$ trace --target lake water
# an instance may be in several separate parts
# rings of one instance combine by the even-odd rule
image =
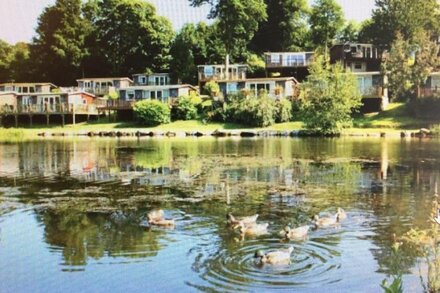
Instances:
[[[212,138],[190,139],[164,138],[139,140],[93,139],[44,141],[14,144],[0,144],[0,292],[184,292],[201,291],[210,292],[265,291],[278,290],[307,292],[381,292],[380,283],[390,274],[402,273],[405,289],[412,292],[422,292],[418,270],[425,268],[417,256],[403,248],[397,256],[391,248],[394,234],[400,236],[411,228],[426,226],[436,183],[440,178],[440,140],[360,139],[216,139]],[[312,230],[306,240],[286,242],[280,240],[279,231],[287,224],[295,226],[309,223],[314,214],[335,213],[338,207],[344,208],[349,217],[337,228]],[[257,237],[243,237],[226,226],[226,215],[229,211],[238,216],[258,214],[260,222],[269,222],[269,234]],[[294,246],[291,266],[258,266],[252,258],[257,249],[268,250],[287,247]],[[149,227],[145,215],[154,208],[162,208],[167,216],[176,219],[175,229]]]

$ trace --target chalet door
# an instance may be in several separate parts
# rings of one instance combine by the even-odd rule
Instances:
[[[357,78],[358,82],[358,88],[362,95],[364,93],[365,89],[365,78],[363,77],[359,77]]]

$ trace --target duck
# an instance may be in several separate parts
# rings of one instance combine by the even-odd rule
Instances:
[[[343,209],[339,207],[337,210],[338,220],[341,221],[347,218],[347,214],[346,213],[344,209],[343,211]]]
[[[285,249],[274,250],[266,253],[261,250],[257,250],[254,255],[254,259],[255,257],[261,265],[267,264],[276,265],[287,265],[291,264],[291,255],[294,249],[291,245],[289,248]]]
[[[338,213],[333,216],[319,217],[319,215],[315,215],[314,218],[313,222],[316,228],[323,228],[332,226],[336,226],[339,222],[339,217]]]
[[[242,236],[243,235],[249,235],[256,236],[263,235],[268,233],[267,229],[269,225],[268,223],[263,223],[259,224],[255,223],[247,224],[241,222],[234,228],[238,228]]]
[[[237,225],[240,223],[242,223],[246,225],[249,224],[256,223],[257,219],[259,215],[257,214],[250,216],[238,218],[234,217],[231,213],[228,213],[226,217],[227,219],[227,223],[230,225]]]
[[[165,219],[164,216],[164,211],[160,209],[159,210],[155,210],[150,212],[147,216],[149,224],[151,225],[164,226],[173,226],[175,225],[175,221],[172,219]]]
[[[302,239],[306,238],[307,235],[310,228],[308,225],[303,225],[305,226],[301,226],[294,229],[292,229],[288,226],[285,227],[280,233],[284,238],[289,239]]]

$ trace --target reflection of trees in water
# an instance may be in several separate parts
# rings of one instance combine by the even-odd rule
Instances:
[[[65,265],[76,266],[81,266],[86,265],[89,258],[99,259],[105,257],[146,258],[154,257],[164,246],[159,240],[164,237],[166,231],[146,231],[145,227],[142,227],[139,220],[144,213],[140,214],[136,212],[116,213],[108,214],[84,213],[73,211],[54,212],[50,211],[46,211],[38,214],[38,218],[45,224],[45,241],[52,246],[58,247],[62,248]]]

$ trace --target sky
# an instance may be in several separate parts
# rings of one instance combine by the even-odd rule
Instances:
[[[25,41],[29,42],[33,38],[38,17],[46,6],[53,4],[56,0],[0,0],[0,39],[4,40],[12,44],[21,41]],[[158,13],[168,17],[172,20],[174,28],[177,30],[186,22],[206,20],[206,16],[210,7],[193,8],[188,5],[189,0],[148,0],[156,6]],[[343,8],[347,19],[351,19],[361,21],[369,17],[374,6],[374,0],[337,0]]]

